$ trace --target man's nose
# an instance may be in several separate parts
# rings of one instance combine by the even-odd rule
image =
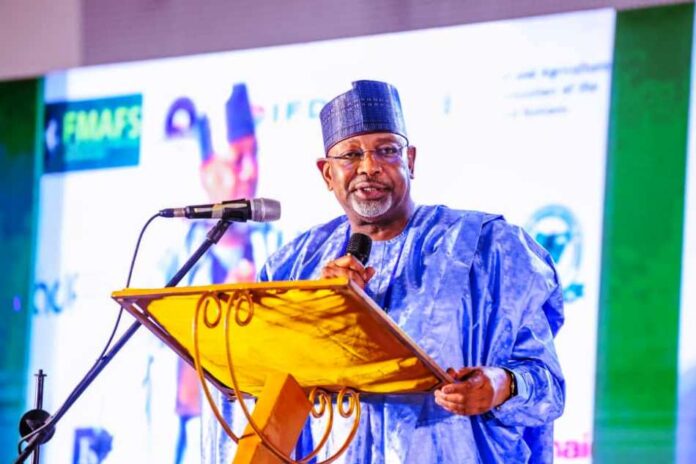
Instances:
[[[381,164],[374,155],[374,150],[368,150],[364,151],[363,155],[358,165],[358,173],[362,174],[373,175],[377,173],[382,171],[382,166]]]

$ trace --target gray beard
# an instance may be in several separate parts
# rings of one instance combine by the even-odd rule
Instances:
[[[366,218],[373,218],[381,215],[387,212],[392,205],[392,197],[388,195],[387,197],[381,200],[367,201],[360,200],[354,197],[350,197],[350,203],[355,212],[359,215]]]

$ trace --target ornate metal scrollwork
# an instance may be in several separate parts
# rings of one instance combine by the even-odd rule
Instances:
[[[227,434],[235,443],[239,443],[239,437],[235,435],[231,428],[224,419],[213,399],[203,373],[203,369],[200,360],[199,325],[199,318],[203,307],[203,317],[205,326],[210,329],[218,327],[221,319],[222,311],[222,306],[219,297],[215,294],[208,292],[201,295],[197,303],[195,314],[192,325],[194,345],[194,363],[197,374],[205,396],[216,418]],[[210,306],[209,302],[211,299],[214,303],[217,310],[215,318],[211,321],[209,317],[208,310]]]
[[[321,419],[328,410],[328,421],[323,436],[314,450],[302,459],[294,460],[287,456],[272,443],[268,439],[254,420],[245,402],[235,374],[230,336],[232,315],[234,314],[234,323],[241,328],[252,322],[254,314],[254,303],[251,293],[246,290],[229,294],[229,298],[224,308],[217,294],[210,292],[203,294],[198,301],[193,322],[194,356],[195,367],[206,398],[216,418],[229,437],[237,444],[240,438],[235,434],[220,412],[212,396],[205,380],[203,369],[200,361],[199,320],[202,316],[205,327],[211,330],[224,330],[228,369],[235,395],[239,400],[240,407],[250,426],[260,439],[265,447],[281,461],[290,464],[305,464],[319,453],[328,440],[333,427],[334,407],[330,393],[322,389],[314,388],[310,391],[308,399],[313,405],[311,412],[312,417]],[[358,429],[361,412],[359,393],[349,388],[343,388],[337,394],[335,406],[342,417],[349,418],[354,415],[353,425],[343,445],[332,456],[317,464],[331,464],[347,450]]]

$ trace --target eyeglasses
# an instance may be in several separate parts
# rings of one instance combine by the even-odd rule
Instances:
[[[399,145],[395,143],[393,144],[382,145],[376,148],[364,150],[362,149],[353,149],[336,156],[327,156],[328,159],[335,160],[344,166],[352,166],[358,164],[364,160],[367,153],[372,151],[374,160],[385,163],[393,163],[401,159],[403,149],[407,147],[407,145]]]

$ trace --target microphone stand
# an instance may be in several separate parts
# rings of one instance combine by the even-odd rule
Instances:
[[[28,441],[26,446],[13,463],[19,464],[24,462],[32,452],[39,452],[39,446],[51,438],[56,424],[121,349],[142,325],[139,321],[135,321],[115,343],[109,351],[93,365],[60,408],[43,423],[38,425],[46,428],[35,435]],[[172,278],[168,282],[165,287],[175,287],[193,266],[208,250],[213,245],[217,243],[224,234],[232,221],[222,218],[216,224],[207,234],[206,239]],[[39,426],[32,428],[37,431]]]

